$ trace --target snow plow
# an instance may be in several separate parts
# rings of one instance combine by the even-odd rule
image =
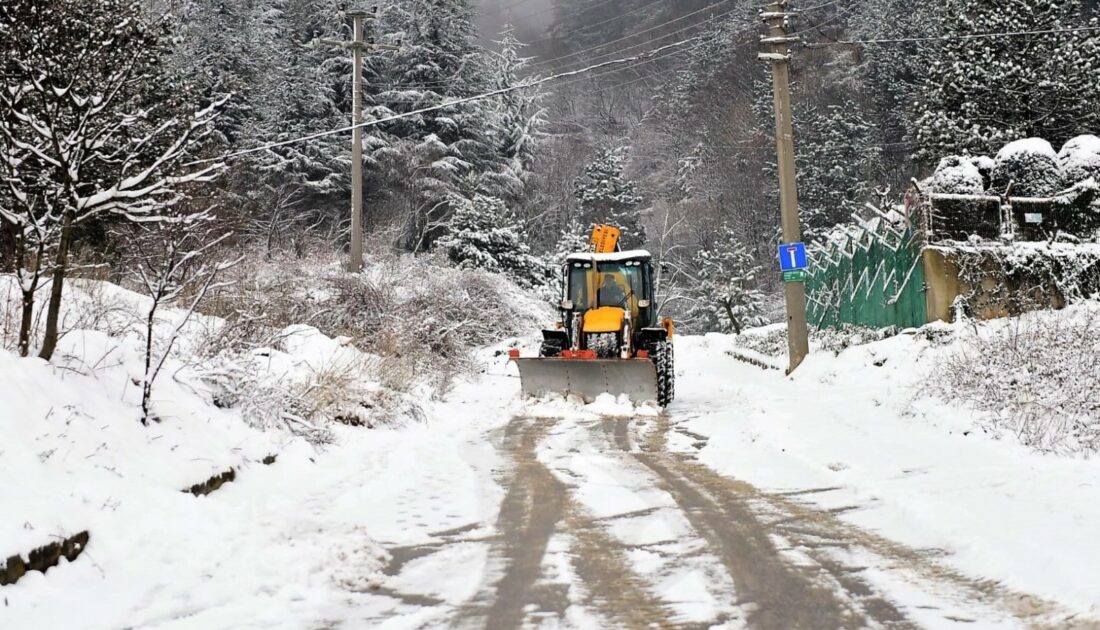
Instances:
[[[561,318],[554,328],[544,330],[539,356],[524,358],[515,350],[510,354],[519,371],[523,396],[539,397],[549,394],[574,395],[590,401],[602,394],[625,395],[633,402],[656,401],[661,407],[669,404],[675,396],[673,346],[674,325],[672,320],[658,318],[654,278],[650,253],[643,250],[619,251],[620,230],[611,226],[597,225],[593,232],[589,251],[570,254],[562,267],[562,298],[559,306]]]

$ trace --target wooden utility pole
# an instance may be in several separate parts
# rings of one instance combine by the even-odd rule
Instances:
[[[377,18],[377,7],[370,11],[353,9],[346,11],[345,15],[353,20],[353,39],[349,42],[324,39],[320,41],[325,44],[351,50],[353,54],[353,67],[352,121],[353,127],[351,176],[352,193],[351,204],[351,236],[349,270],[355,274],[363,269],[363,196],[362,149],[362,95],[363,89],[362,74],[363,52],[381,49],[397,49],[397,46],[390,46],[364,41],[364,20]]]
[[[794,153],[792,113],[789,84],[790,76],[790,43],[798,39],[789,35],[787,19],[794,14],[786,11],[788,0],[773,0],[762,17],[769,25],[769,33],[760,40],[769,49],[758,56],[772,64],[776,141],[777,147],[782,235],[784,243],[795,243],[801,240]],[[784,288],[788,325],[789,373],[796,369],[809,353],[805,282],[784,282]]]

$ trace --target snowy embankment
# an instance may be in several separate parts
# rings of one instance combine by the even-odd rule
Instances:
[[[720,335],[678,340],[678,399],[669,410],[672,421],[685,431],[670,447],[689,452],[701,436],[707,440],[699,452],[700,461],[720,472],[774,492],[798,492],[799,499],[823,508],[840,510],[843,519],[916,549],[942,549],[941,561],[969,575],[991,579],[1015,591],[1037,595],[1075,610],[1100,616],[1100,460],[1094,457],[1042,454],[1020,443],[1031,434],[1003,428],[995,413],[961,405],[958,400],[944,401],[943,374],[981,338],[1027,327],[1040,318],[1093,320],[1100,308],[1089,306],[978,325],[939,326],[833,352],[814,352],[793,376],[747,364],[731,356],[744,341]],[[989,362],[986,374],[991,392],[998,378],[1010,376],[1021,388],[1038,375],[1022,347],[1011,356]],[[1081,363],[1081,380],[1097,378],[1096,348],[1079,348],[1093,359]],[[994,364],[1018,366],[1014,374],[996,374]],[[1037,348],[1051,359],[1048,346]]]
[[[385,413],[399,414],[414,397],[417,420],[364,427],[327,422],[325,445],[317,446],[240,402],[242,391],[226,398],[224,362],[205,363],[203,344],[217,338],[220,319],[201,317],[189,324],[154,393],[155,423],[140,425],[141,342],[135,331],[145,298],[102,283],[75,283],[69,301],[71,331],[53,364],[0,352],[4,399],[0,412],[0,559],[88,530],[91,540],[80,558],[0,588],[0,627],[85,628],[146,627],[198,628],[407,627],[447,626],[509,575],[552,566],[564,583],[584,582],[569,591],[566,626],[595,627],[585,591],[599,602],[622,587],[616,576],[637,573],[631,593],[658,613],[669,607],[681,621],[745,614],[698,521],[644,464],[650,451],[633,449],[631,435],[669,426],[667,448],[773,496],[832,510],[843,521],[916,550],[959,572],[1061,605],[1057,620],[1075,612],[1100,617],[1100,536],[1100,462],[1083,456],[1041,454],[1019,442],[1037,434],[1014,429],[995,409],[943,401],[945,373],[974,400],[973,384],[957,378],[975,338],[1021,327],[1041,315],[979,325],[937,326],[871,343],[830,342],[840,353],[819,350],[790,378],[778,369],[770,330],[677,339],[678,398],[665,414],[608,400],[585,406],[562,400],[519,402],[519,382],[502,351],[513,339],[479,353],[477,378],[459,379],[443,399],[383,391],[377,383],[378,358],[308,327],[291,326],[240,360],[256,405],[287,400],[277,389],[331,408],[322,415],[345,418],[346,400],[331,400],[331,391],[350,391],[371,405],[397,395]],[[906,565],[854,544],[844,565],[868,567],[860,575],[914,620],[952,593],[926,593],[905,581]],[[518,463],[535,493],[553,491],[570,535],[550,535],[544,558],[526,558],[524,546],[499,545],[511,525],[522,534],[529,515],[512,476]],[[1041,379],[1034,358],[1021,351],[1006,363],[1028,366],[1007,379],[1027,395]],[[237,477],[207,497],[186,490],[232,468]],[[1088,432],[1034,441],[1036,447],[1087,445]],[[1095,319],[1096,307],[1077,307],[1050,316],[1061,322]],[[601,515],[639,511],[601,534]],[[1068,382],[1063,397],[1087,412],[1089,401]],[[605,567],[583,563],[599,551],[614,561]],[[985,373],[991,383],[1007,374],[992,360]],[[547,485],[535,461],[566,483]],[[626,548],[661,543],[669,555]],[[981,609],[961,607],[973,617],[988,621]],[[179,313],[165,312],[163,326],[172,326]],[[578,420],[540,425],[540,417]]]
[[[106,283],[74,281],[66,288],[66,333],[52,364],[0,350],[0,563],[86,530],[91,538],[82,556],[41,573],[32,570],[15,583],[0,587],[0,627],[85,628],[149,627],[260,628],[320,626],[334,619],[351,619],[394,604],[370,594],[388,557],[376,537],[389,544],[417,541],[433,531],[489,520],[496,506],[495,486],[488,478],[494,450],[466,435],[484,429],[484,420],[507,415],[491,413],[492,403],[437,411],[428,390],[416,391],[415,414],[402,422],[411,394],[385,391],[377,384],[378,359],[355,349],[347,339],[332,339],[307,326],[291,326],[274,337],[272,347],[259,347],[230,363],[203,345],[217,342],[221,319],[196,315],[187,325],[153,390],[154,423],[140,425],[141,380],[145,371],[141,331],[147,298]],[[256,409],[265,404],[293,400],[338,407],[346,402],[329,394],[335,387],[372,406],[364,420],[387,416],[387,426],[374,429],[329,422],[322,433],[326,445],[310,443],[279,409]],[[206,497],[186,490],[232,470],[234,479]],[[174,329],[183,313],[166,309],[159,331]],[[235,379],[246,391],[226,392],[225,384]],[[0,294],[11,306],[12,287],[3,285]],[[411,420],[432,415],[432,427]]]

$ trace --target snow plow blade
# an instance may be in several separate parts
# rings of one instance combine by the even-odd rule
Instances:
[[[550,394],[581,396],[587,403],[606,393],[617,397],[625,394],[634,404],[657,400],[657,374],[653,361],[644,358],[630,359],[574,359],[552,358],[515,358],[520,373],[522,392],[525,397],[540,397]]]

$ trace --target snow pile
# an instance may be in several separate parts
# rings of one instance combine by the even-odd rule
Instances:
[[[516,411],[517,415],[534,418],[578,418],[594,419],[602,417],[651,417],[659,414],[660,409],[653,401],[633,402],[625,395],[615,396],[611,394],[601,394],[589,403],[577,396],[548,395],[540,398],[521,401]]]
[[[144,627],[195,614],[198,626],[208,611],[219,610],[219,627],[232,627],[245,621],[269,627],[285,624],[285,607],[266,607],[264,600],[299,603],[297,617],[318,625],[351,592],[370,588],[386,556],[357,523],[362,521],[328,514],[334,497],[313,496],[317,449],[291,432],[259,430],[238,405],[226,405],[209,381],[211,345],[226,322],[196,315],[186,326],[153,390],[153,418],[148,427],[140,424],[141,385],[144,374],[143,321],[150,299],[106,283],[77,280],[67,283],[63,317],[66,330],[52,364],[0,349],[0,381],[6,385],[4,403],[0,408],[0,515],[0,559],[21,554],[84,530],[91,538],[85,554],[44,574],[31,571],[16,584],[2,587],[6,605],[0,617],[47,627],[75,627],[73,614],[80,614],[79,627]],[[323,370],[342,370],[362,363],[362,354],[307,327],[286,330],[282,349],[239,369],[267,388],[296,392],[319,387]],[[232,480],[204,498],[187,491],[232,471]],[[166,308],[157,323],[158,338],[180,323],[184,313]],[[359,440],[356,431],[328,429],[331,440]],[[0,299],[11,300],[12,278],[0,276]],[[241,386],[241,396],[253,401],[257,393]]]
[[[1058,157],[1050,143],[1040,138],[1029,138],[1009,143],[997,153],[992,178],[993,188],[1004,191],[1011,182],[1013,196],[1036,197],[1047,197],[1055,194],[1063,188],[1063,176]]]
[[[1091,178],[1100,181],[1100,138],[1094,135],[1082,135],[1067,141],[1058,153],[1058,160],[1064,174],[1067,187]]]
[[[986,181],[976,161],[968,156],[950,156],[941,159],[931,179],[931,188],[933,192],[944,194],[959,194],[982,195],[986,189]]]
[[[1011,435],[1027,446],[1043,452],[1094,454],[1100,452],[1100,373],[1094,362],[1100,354],[1100,305],[1088,303],[1065,312],[1035,312],[1012,322],[1000,322],[960,331],[960,340],[939,361],[934,382],[945,399],[959,400],[987,413],[986,427],[999,435]]]
[[[670,442],[717,471],[753,485],[770,496],[790,496],[824,510],[834,510],[846,522],[917,549],[938,549],[936,563],[1085,611],[1100,613],[1100,592],[1096,589],[1100,544],[1094,525],[1100,521],[1100,463],[1095,458],[1055,456],[1018,443],[1013,432],[990,423],[995,415],[968,405],[966,400],[937,386],[944,359],[973,348],[969,324],[939,324],[832,353],[813,352],[791,376],[743,363],[729,354],[740,340],[730,335],[678,338],[678,400],[667,410],[674,427],[692,438]],[[1067,348],[1077,324],[1100,316],[1100,307],[1093,305],[1048,314],[1062,319]],[[1063,384],[1064,401],[1095,380],[1095,348],[1082,346],[1078,366],[1085,375],[1080,390],[1071,381]],[[1007,335],[1016,320],[975,323],[982,335]],[[1009,368],[1016,353],[1002,343],[996,365]],[[1035,388],[1043,377],[1034,366],[1020,365],[1032,371]],[[1041,345],[1026,353],[1041,358]],[[1064,410],[1052,407],[1049,414],[1060,417]],[[1060,350],[1050,360],[1062,359]]]

